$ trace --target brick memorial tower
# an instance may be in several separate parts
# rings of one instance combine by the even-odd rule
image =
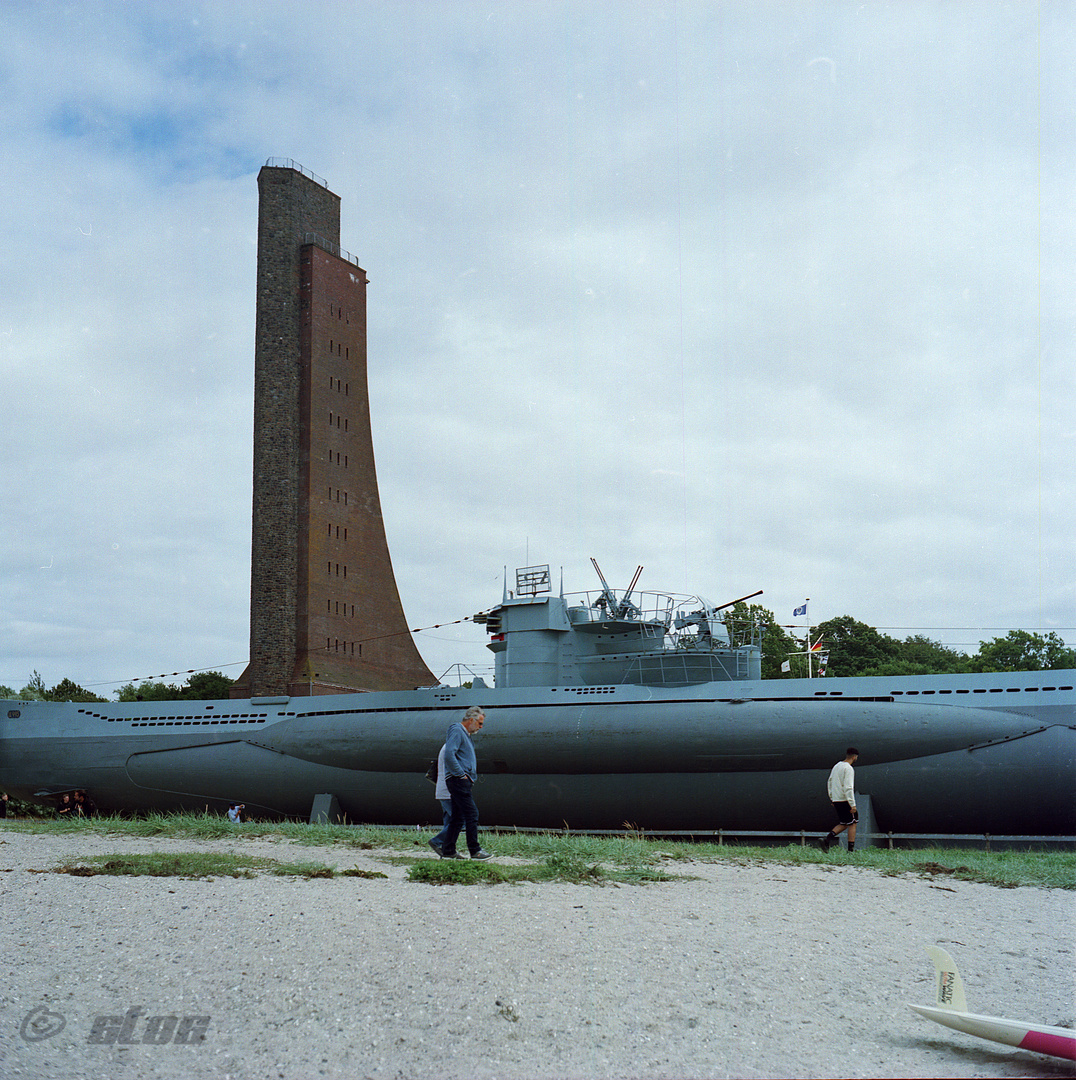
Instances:
[[[250,660],[233,687],[232,697],[300,695],[406,689],[438,682],[421,659],[408,630],[393,573],[382,517],[374,463],[366,369],[366,274],[339,245],[340,200],[324,182],[290,161],[270,160],[258,175],[259,201],[254,426]]]

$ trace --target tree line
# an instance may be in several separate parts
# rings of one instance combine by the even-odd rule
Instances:
[[[136,684],[129,682],[116,691],[114,700],[121,702],[168,700],[212,700],[228,698],[233,679],[217,671],[193,673],[183,686],[148,680]],[[47,688],[40,674],[35,670],[29,683],[18,692],[0,684],[0,698],[15,698],[25,700],[91,702],[106,702],[110,699],[99,696],[66,678],[52,688]]]
[[[901,641],[847,615],[843,615],[811,627],[811,644],[820,643],[821,648],[812,654],[812,668],[817,674],[822,657],[826,675],[835,677],[923,675],[936,674],[1025,671],[1076,668],[1076,649],[1069,648],[1055,632],[1040,634],[1017,629],[981,643],[977,653],[971,654],[952,649],[923,635],[910,635]],[[778,624],[772,612],[759,605],[747,605],[741,602],[729,609],[725,621],[742,641],[744,628],[757,625],[761,635],[763,679],[804,677],[807,673],[806,639],[794,636]]]

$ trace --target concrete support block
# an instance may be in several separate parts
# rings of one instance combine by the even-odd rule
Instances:
[[[310,824],[343,824],[343,816],[336,796],[332,794],[317,794],[313,801],[310,817]]]
[[[856,850],[860,850],[869,846],[874,846],[872,835],[875,831],[875,821],[870,794],[863,794],[857,791],[855,794],[856,806],[859,818],[856,836]],[[843,849],[847,851],[847,830],[840,834],[838,841]]]

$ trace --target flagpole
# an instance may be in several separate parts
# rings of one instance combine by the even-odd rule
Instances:
[[[806,648],[808,664],[808,680],[812,678],[811,636],[811,630],[809,610],[805,611],[807,622]],[[809,598],[806,598],[804,606],[807,609],[809,604]]]

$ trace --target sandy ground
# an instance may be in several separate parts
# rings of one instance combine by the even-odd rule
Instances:
[[[938,942],[955,955],[972,1011],[1069,1026],[1076,1015],[1076,894],[1061,890],[1009,889],[828,866],[670,864],[670,869],[697,879],[642,886],[543,885],[442,887],[414,884],[383,853],[239,839],[217,842],[26,835],[0,825],[3,982],[0,986],[0,1075],[6,1078],[305,1078],[950,1077],[1074,1076],[1071,1064],[950,1032],[916,1016],[906,1003],[933,1004],[933,967],[922,947]],[[33,873],[82,854],[211,848],[384,871],[388,878],[178,880]],[[204,1042],[191,1045],[142,1041],[160,1016],[210,1017]],[[136,1010],[130,1044],[92,1043],[96,1018]]]

